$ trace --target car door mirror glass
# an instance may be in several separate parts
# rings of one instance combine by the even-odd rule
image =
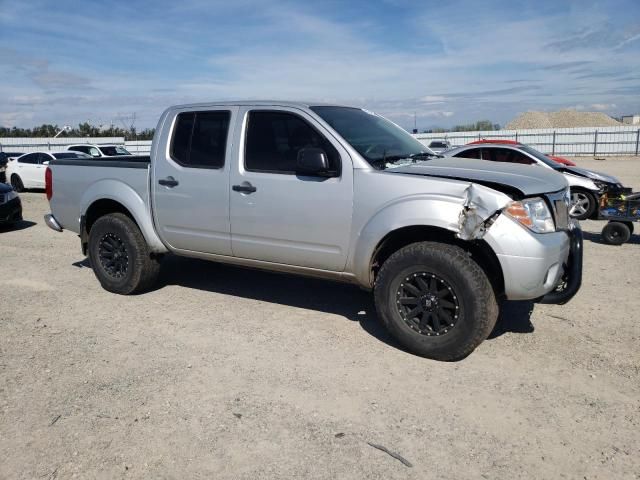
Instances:
[[[300,175],[319,176],[333,176],[329,169],[329,161],[326,152],[322,149],[314,147],[307,147],[299,150],[297,156],[296,169],[296,173]]]

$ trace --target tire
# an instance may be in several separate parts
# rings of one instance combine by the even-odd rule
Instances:
[[[595,196],[591,193],[585,190],[578,190],[571,190],[571,202],[570,213],[571,217],[580,220],[585,220],[591,218],[597,207],[597,201]]]
[[[498,315],[498,305],[491,283],[482,269],[462,248],[435,242],[421,242],[409,245],[392,254],[384,263],[379,272],[374,289],[374,300],[378,315],[393,337],[410,351],[421,356],[441,361],[457,361],[467,356],[493,331]],[[422,286],[419,297],[408,287]],[[411,313],[417,308],[422,308],[422,313],[411,319]],[[419,303],[406,296],[419,298]]]
[[[601,235],[604,243],[611,245],[621,245],[629,240],[631,235],[631,232],[629,228],[625,223],[614,221],[610,221],[603,229]]]
[[[93,225],[89,233],[88,253],[94,273],[105,290],[118,294],[127,295],[142,292],[149,289],[155,282],[159,272],[160,264],[157,259],[152,258],[147,244],[139,228],[131,218],[122,213],[112,213],[99,218]]]
[[[626,225],[629,229],[630,233],[630,235],[634,233],[634,223],[629,221],[624,221],[626,222],[620,222]]]
[[[11,184],[13,188],[16,192],[20,193],[25,191],[24,186],[24,185],[21,179],[17,174],[13,174],[11,177]]]

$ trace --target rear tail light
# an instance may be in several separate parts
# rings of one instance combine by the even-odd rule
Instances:
[[[47,200],[50,201],[52,197],[53,193],[53,185],[52,172],[50,168],[51,167],[47,167],[45,173],[45,187]]]

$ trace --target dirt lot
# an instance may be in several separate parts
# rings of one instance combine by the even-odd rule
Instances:
[[[349,286],[240,269],[187,259],[167,258],[158,290],[140,296],[122,297],[103,292],[83,258],[76,235],[48,230],[41,219],[49,207],[42,193],[23,194],[26,221],[20,229],[0,231],[0,478],[240,478],[409,478],[508,479],[519,478],[640,479],[640,235],[619,248],[598,243],[602,223],[586,221],[584,288],[565,307],[509,303],[491,339],[464,361],[447,364],[423,359],[402,351],[377,324],[369,295]],[[617,174],[628,185],[640,190],[640,158],[579,161],[581,165]],[[413,463],[412,469],[366,442],[382,445]]]

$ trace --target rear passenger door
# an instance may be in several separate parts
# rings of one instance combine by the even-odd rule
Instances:
[[[15,171],[22,181],[25,188],[38,188],[39,186],[36,181],[37,177],[37,171],[38,161],[40,154],[38,153],[32,153],[23,156],[18,160],[16,160],[16,167]]]
[[[157,146],[153,163],[152,183],[154,220],[161,239],[174,249],[186,251],[226,255],[231,255],[229,208],[229,176],[231,160],[230,149],[234,120],[237,114],[237,107],[224,107],[177,112],[165,120],[171,123],[169,141]]]
[[[342,272],[346,263],[351,226],[353,198],[353,169],[350,157],[337,140],[306,112],[293,108],[245,108],[240,112],[244,113],[243,131],[237,144],[237,156],[240,160],[231,170],[231,222],[233,254],[237,257]],[[308,147],[321,148],[326,154],[334,176],[328,178],[299,175],[295,173],[298,151]]]

